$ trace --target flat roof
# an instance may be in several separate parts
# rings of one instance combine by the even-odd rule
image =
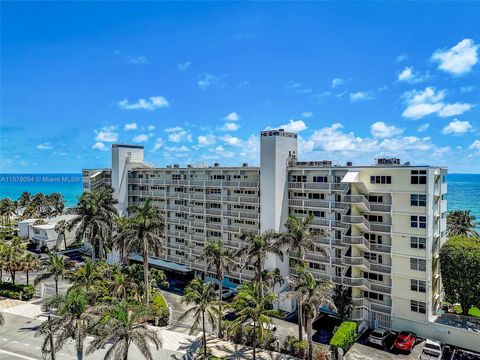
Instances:
[[[151,257],[149,257],[148,260],[149,264],[157,266],[164,269],[178,271],[178,272],[187,273],[192,271],[190,268],[184,265],[164,260]],[[134,254],[130,256],[131,260],[143,262],[143,257],[137,254]]]
[[[112,148],[131,148],[144,149],[144,146],[142,145],[137,145],[121,144],[112,144]]]

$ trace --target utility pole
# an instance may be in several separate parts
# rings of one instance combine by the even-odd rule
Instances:
[[[55,360],[55,356],[54,341],[52,328],[51,319],[51,315],[48,315],[48,320],[49,334],[50,344],[51,356],[51,360]]]

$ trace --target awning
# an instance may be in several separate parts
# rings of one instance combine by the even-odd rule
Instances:
[[[184,265],[155,258],[149,257],[148,261],[150,265],[158,267],[163,269],[177,271],[183,273],[188,273],[192,271],[191,269]],[[143,257],[137,254],[134,254],[130,256],[130,260],[136,261],[143,262]]]
[[[353,172],[347,172],[347,173],[343,178],[341,181],[343,183],[355,183],[359,182],[359,172],[355,172],[351,171]]]

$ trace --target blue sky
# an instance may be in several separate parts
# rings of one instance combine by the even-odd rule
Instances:
[[[371,164],[376,156],[398,156],[413,163],[448,166],[451,172],[480,172],[480,30],[478,18],[480,4],[472,2],[346,3],[223,3],[85,2],[79,3],[1,2],[1,172],[78,172],[82,169],[109,166],[110,146],[114,142],[144,144],[147,161],[156,165],[218,162],[227,165],[243,163],[259,164],[259,132],[265,128],[282,126],[300,133],[300,157],[304,159],[330,159],[342,163],[349,159],[358,164]]]

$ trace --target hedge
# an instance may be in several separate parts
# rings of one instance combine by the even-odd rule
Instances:
[[[32,285],[28,285],[18,284],[14,285],[10,283],[6,282],[0,282],[0,296],[20,300],[31,300],[35,292],[35,287]]]
[[[340,326],[330,341],[330,345],[337,348],[341,348],[346,351],[353,345],[356,339],[357,333],[357,323],[349,321],[344,321]]]
[[[161,293],[157,292],[153,298],[150,307],[151,312],[154,317],[158,318],[158,326],[164,326],[168,325],[169,316],[169,312],[167,303],[165,299],[162,295]]]

